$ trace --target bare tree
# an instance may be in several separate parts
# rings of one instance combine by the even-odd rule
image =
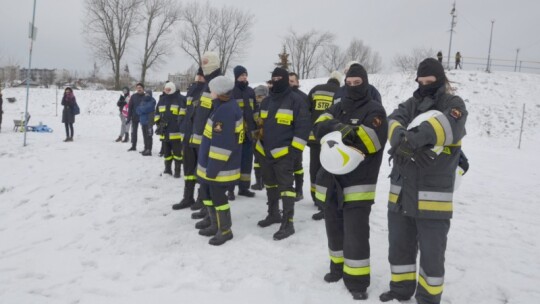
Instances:
[[[323,32],[323,33],[313,30],[303,34],[298,33],[291,29],[285,39],[284,43],[289,51],[290,51],[291,65],[294,71],[303,79],[316,76],[318,64],[324,50],[324,49],[334,41],[335,37],[331,32]]]
[[[254,20],[254,15],[248,12],[245,12],[237,8],[225,6],[219,11],[219,30],[215,40],[214,45],[219,55],[220,61],[220,67],[223,73],[225,73],[232,62],[239,57],[243,55],[251,38],[250,28],[252,27]]]
[[[219,25],[216,21],[219,13],[217,9],[210,7],[209,3],[201,4],[198,2],[191,2],[185,6],[182,12],[182,27],[180,31],[181,47],[183,51],[187,54],[200,66],[201,64],[201,58],[204,53],[210,49],[212,42],[218,34]]]
[[[182,18],[183,24],[180,33],[182,51],[186,52],[200,67],[202,54],[207,51],[214,50],[218,53],[220,60],[220,67],[224,73],[234,61],[243,54],[246,49],[251,38],[251,29],[254,22],[254,15],[250,13],[237,8],[226,6],[219,8],[212,7],[208,2],[202,4],[198,2],[191,2],[184,9],[182,13]]]
[[[114,76],[115,89],[120,89],[121,61],[127,48],[127,42],[136,32],[136,28],[139,23],[140,17],[138,13],[142,0],[85,0],[85,5],[86,25],[84,30],[87,41],[97,58],[110,62]]]
[[[346,61],[358,61],[365,68],[368,73],[374,73],[378,72],[381,68],[382,64],[380,56],[377,52],[373,51],[370,46],[364,44],[362,40],[354,38],[349,45],[345,52]]]
[[[338,71],[343,69],[345,65],[346,61],[345,54],[341,51],[340,47],[334,44],[332,44],[326,47],[322,55],[322,65],[326,72],[330,73],[333,71]]]
[[[394,57],[392,62],[396,66],[404,73],[409,72],[415,72],[420,62],[426,58],[433,57],[436,52],[431,48],[415,48],[408,54],[399,54]]]
[[[155,65],[159,65],[163,56],[170,54],[173,48],[170,43],[170,36],[171,30],[180,19],[180,6],[176,1],[170,0],[144,0],[145,16],[144,14],[146,27],[144,33],[145,41],[145,47],[141,62],[141,76],[140,81],[144,84],[147,71]]]

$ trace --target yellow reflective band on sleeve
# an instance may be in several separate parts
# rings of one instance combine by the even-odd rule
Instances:
[[[266,110],[261,110],[260,113],[260,117],[264,119],[268,117],[268,111]]]
[[[218,211],[223,211],[228,210],[230,209],[230,205],[228,204],[224,204],[226,205],[217,206],[214,208]]]
[[[236,120],[235,133],[240,133],[244,131],[244,129],[243,118],[242,118],[237,121]]]
[[[227,155],[221,154],[214,152],[210,151],[209,154],[209,158],[215,159],[218,160],[225,161],[225,162],[229,160],[229,156]]]
[[[295,171],[294,172],[295,175],[304,174],[304,170],[302,167],[302,169]]]
[[[391,280],[392,282],[411,281],[415,281],[416,279],[416,272],[411,272],[413,273],[392,274],[391,276]]]
[[[177,105],[171,105],[170,108],[171,113],[174,115],[178,115],[179,113],[179,106]]]
[[[203,95],[200,99],[200,106],[204,107],[205,108],[211,109],[212,107],[212,99],[207,96]],[[205,94],[207,94],[206,92]]]
[[[166,111],[166,106],[159,106],[158,108],[158,112],[162,113]]]
[[[435,146],[443,146],[445,142],[446,138],[445,131],[442,125],[439,120],[435,117],[431,117],[433,118],[428,119],[428,122],[432,127],[436,135],[436,141]]]
[[[257,152],[258,151],[262,156],[266,156],[265,153],[264,149],[261,144],[260,141],[257,141],[255,148]]]
[[[258,163],[254,163],[254,168],[260,168],[260,164]]]
[[[395,203],[393,204],[397,203],[398,197],[398,195],[393,193],[390,193],[389,196],[389,202],[391,203]]]
[[[187,106],[191,106],[193,101],[193,97],[188,97],[187,100],[186,104]]]
[[[419,200],[418,205],[419,210],[432,211],[440,211],[449,212],[453,211],[453,206],[452,202],[445,202],[429,201],[425,201]]]
[[[241,99],[237,99],[238,106],[241,108],[245,107],[244,106],[244,101]]]
[[[294,117],[292,111],[290,110],[278,110],[275,116],[275,117],[279,122],[279,120],[290,121],[292,122]]]
[[[314,125],[315,124],[329,120],[333,119],[333,115],[332,115],[328,113],[324,113],[315,121]]]
[[[154,118],[154,122],[156,122],[160,120],[160,115],[155,115]]]
[[[343,272],[349,275],[356,276],[369,275],[370,273],[370,266],[365,267],[361,267],[355,268],[357,267],[351,267],[345,264],[343,268]]]
[[[284,156],[288,154],[289,150],[288,146],[283,148],[278,148],[271,150],[271,152],[272,156],[276,159]]]
[[[418,279],[418,281],[419,285],[423,287],[429,294],[433,295],[437,295],[442,293],[443,291],[443,285],[435,286],[430,286],[423,277],[423,276],[420,275]]]
[[[186,115],[186,109],[185,108],[181,108],[179,112],[179,115],[184,116]]]
[[[305,147],[305,144],[303,144],[297,141],[293,141],[292,144],[293,147],[301,151],[303,151]]]
[[[390,120],[389,123],[390,126],[389,127],[388,138],[390,141],[393,135],[394,130],[398,127],[403,127],[398,121],[394,120]]]
[[[311,184],[310,191],[310,192],[314,192],[312,193],[316,192],[316,186],[312,185]]]
[[[201,143],[201,139],[196,137],[192,136],[190,140],[190,143],[200,145]]]
[[[169,139],[172,140],[179,140],[177,139],[182,140],[183,138],[183,137],[182,133],[169,133]]]
[[[377,149],[373,140],[368,134],[362,125],[358,129],[357,134],[360,138],[366,147],[368,151],[369,154],[377,152]]]
[[[184,180],[187,181],[194,181],[196,180],[196,176],[194,175],[186,175],[185,177],[184,175]]]
[[[308,140],[313,141],[317,140],[316,139],[316,136],[315,138],[313,131],[310,131],[309,137]]]
[[[296,195],[296,192],[288,191],[282,191],[281,194],[282,197],[294,197],[295,199]]]

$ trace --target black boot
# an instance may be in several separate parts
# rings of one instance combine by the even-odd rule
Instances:
[[[216,211],[217,227],[217,233],[209,240],[209,244],[216,246],[222,245],[229,240],[233,239],[233,234],[231,229],[232,225],[232,221],[231,217],[230,208],[229,209]]]
[[[234,201],[235,199],[234,190],[229,190],[227,193],[227,199],[230,201]]]
[[[281,217],[279,209],[279,201],[275,201],[277,202],[267,202],[268,208],[268,213],[265,219],[262,220],[258,222],[258,226],[263,227],[267,227],[273,224],[280,223],[281,221]]]
[[[181,171],[182,161],[176,160],[173,162],[175,163],[174,174],[174,178],[180,178],[181,176]]]
[[[178,203],[173,205],[172,208],[174,210],[179,210],[187,208],[191,206],[195,203],[193,196],[195,184],[195,181],[188,180],[190,181],[185,181],[183,199]]]
[[[172,164],[172,160],[165,160],[165,169],[163,173],[166,174],[172,175],[172,168],[171,170]]]
[[[295,179],[295,188],[296,196],[295,201],[297,202],[303,199],[304,198],[303,193],[303,189],[304,175],[303,173],[301,174],[296,174],[294,175]]]
[[[151,156],[152,154],[151,155],[151,150],[147,149],[145,149],[141,154],[144,156]]]
[[[114,141],[117,142],[121,142],[122,140],[122,136],[120,136]]]
[[[125,138],[121,141],[124,142],[124,143],[129,141],[129,133],[127,132],[125,132],[124,137]]]
[[[283,215],[280,228],[273,236],[274,240],[281,240],[287,238],[295,233],[293,221],[294,213],[294,198],[286,197],[283,200]]]
[[[202,199],[198,198],[197,199],[193,205],[191,205],[190,209],[194,211],[199,210],[204,207],[204,205],[202,201]]]
[[[217,232],[218,231],[217,220],[216,209],[212,206],[208,206],[206,207],[209,217],[210,221],[210,225],[206,228],[199,230],[199,234],[205,236],[214,236]]]
[[[238,194],[239,196],[243,196],[250,197],[250,198],[255,196],[255,193],[251,191],[248,189],[239,189]]]
[[[386,302],[394,300],[394,299],[400,301],[406,301],[410,299],[410,297],[403,296],[398,294],[393,291],[390,290],[383,293],[379,296],[380,301],[382,302]]]
[[[261,178],[260,174],[261,173],[257,174],[257,170],[261,170],[259,169],[255,169],[255,173],[256,177],[255,176],[256,183],[252,185],[251,184],[251,189],[254,190],[263,190],[264,186],[262,182],[262,176]]]
[[[312,219],[318,221],[324,219],[324,211],[322,210],[318,210],[320,211],[312,215]]]
[[[200,230],[201,229],[207,228],[211,225],[210,216],[207,214],[203,219],[199,221],[195,224],[195,228]]]
[[[339,281],[343,276],[343,263],[333,263],[331,260],[330,265],[330,272],[324,275],[324,281],[328,282],[329,283],[333,283]]]
[[[194,219],[200,219],[204,218],[207,214],[207,208],[203,206],[200,210],[195,212],[191,214],[191,218]]]
[[[366,300],[368,299],[368,295],[366,291],[350,291],[351,295],[352,295],[354,300]]]
[[[127,150],[128,152],[131,151],[136,151],[136,147],[134,146],[131,147],[131,148]]]

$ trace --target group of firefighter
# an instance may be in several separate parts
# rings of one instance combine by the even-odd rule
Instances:
[[[355,300],[368,299],[367,289],[370,284],[369,216],[375,199],[377,181],[387,140],[391,147],[388,152],[393,165],[390,176],[391,184],[388,203],[389,258],[391,273],[390,289],[379,296],[381,301],[406,300],[415,295],[417,303],[440,303],[443,289],[445,251],[453,208],[452,201],[456,168],[468,166],[461,152],[461,139],[465,136],[466,108],[462,99],[453,94],[442,65],[434,58],[425,59],[418,67],[416,80],[418,87],[413,94],[387,117],[379,91],[370,84],[366,70],[357,62],[348,63],[343,84],[340,72],[333,72],[326,83],[315,86],[307,95],[299,90],[298,75],[276,67],[268,82],[253,89],[248,85],[248,70],[242,66],[234,67],[234,80],[221,75],[219,55],[208,51],[203,56],[196,78],[184,97],[171,81],[166,83],[155,109],[154,124],[162,142],[166,173],[179,175],[183,165],[184,191],[182,200],[171,207],[175,210],[191,208],[199,234],[210,237],[211,245],[221,245],[233,238],[230,201],[235,199],[235,186],[238,195],[248,197],[256,195],[251,190],[267,190],[267,214],[258,224],[261,228],[280,223],[278,231],[272,236],[276,240],[282,240],[294,234],[294,204],[303,198],[303,151],[307,145],[310,151],[310,166],[311,198],[319,209],[312,219],[325,219],[328,242],[330,271],[323,278],[328,282],[343,281]],[[331,173],[320,164],[321,139],[329,134],[339,134],[341,143],[356,150],[361,157],[360,164],[345,174]],[[412,128],[411,123],[416,117],[429,111],[436,111],[434,115]],[[252,166],[255,173],[255,182],[250,188]],[[418,268],[416,261],[419,250],[421,254]],[[344,154],[345,163],[353,156]],[[195,184],[199,184],[198,193],[195,198]],[[434,147],[441,147],[440,152],[434,152]]]

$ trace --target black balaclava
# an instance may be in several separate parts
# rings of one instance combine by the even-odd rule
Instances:
[[[245,73],[247,75],[248,73],[246,68],[240,65],[237,65],[233,70],[233,71],[235,78],[235,85],[242,90],[244,90],[248,85],[248,81],[241,81],[243,82],[238,81],[238,79],[241,75]]]
[[[271,89],[273,93],[281,93],[285,91],[289,86],[289,77],[288,73],[285,69],[279,68],[275,68],[273,72],[272,73],[272,78],[281,76],[283,78],[282,79],[278,81],[273,81],[272,79],[272,89]]]
[[[368,76],[366,71],[362,65],[358,64],[353,64],[349,69],[346,75],[346,78],[351,77],[361,77],[363,81],[361,85],[357,86],[352,86],[346,85],[347,93],[348,93],[348,97],[355,101],[365,99],[368,94],[369,85]]]
[[[432,76],[436,77],[436,81],[432,83],[427,85],[422,85],[420,83],[416,92],[420,97],[434,96],[439,89],[444,86],[446,82],[446,78],[442,64],[437,60],[433,58],[427,58],[420,63],[418,69],[417,73],[417,77],[423,77]]]

